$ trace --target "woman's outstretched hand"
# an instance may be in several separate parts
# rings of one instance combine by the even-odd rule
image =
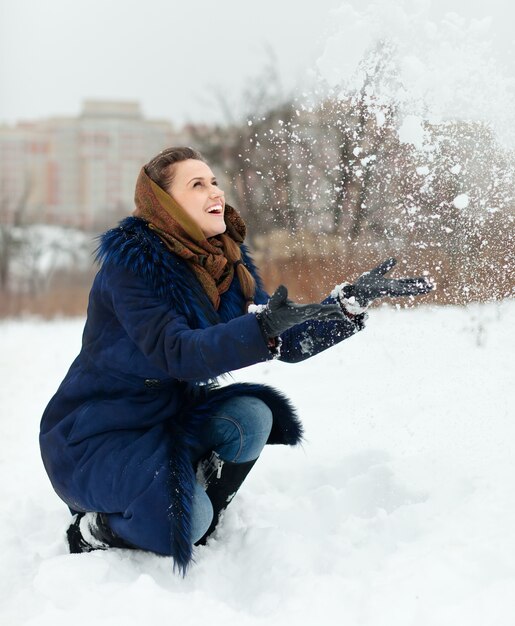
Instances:
[[[430,279],[426,277],[393,279],[385,278],[384,275],[392,269],[396,263],[396,259],[390,258],[373,269],[363,274],[356,280],[354,284],[343,286],[342,291],[344,298],[351,301],[353,299],[360,307],[367,307],[374,299],[385,297],[414,296],[425,294],[432,290],[434,286]]]
[[[339,304],[330,305],[316,304],[299,305],[288,299],[288,293],[287,289],[284,285],[280,285],[273,294],[264,308],[256,314],[257,319],[265,336],[269,338],[277,337],[285,331],[298,324],[311,319],[320,320],[327,320],[346,319]]]

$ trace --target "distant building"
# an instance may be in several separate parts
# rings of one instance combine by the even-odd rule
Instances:
[[[91,228],[109,224],[132,210],[135,181],[141,165],[167,146],[188,143],[184,131],[175,131],[169,121],[144,119],[138,102],[84,101],[82,113],[77,117],[58,117],[32,122],[20,122],[15,127],[0,126],[0,220],[12,223],[17,216],[25,221],[53,223]]]

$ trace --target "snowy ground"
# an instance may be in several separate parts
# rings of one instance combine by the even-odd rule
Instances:
[[[513,625],[515,617],[515,395],[513,356],[515,345],[515,305],[514,301],[496,305],[408,311],[387,309],[372,311],[366,331],[304,364],[290,365],[274,362],[238,372],[235,378],[276,384],[294,399],[304,420],[308,440],[302,449],[268,447],[229,509],[216,536],[197,552],[197,563],[184,580],[172,574],[170,559],[118,550],[71,556],[66,551],[63,534],[69,514],[49,485],[39,457],[37,437],[40,414],[78,349],[83,320],[49,322],[1,322],[0,487],[3,514],[0,524],[0,622],[5,625],[160,624],[320,624],[354,626],[468,626]]]

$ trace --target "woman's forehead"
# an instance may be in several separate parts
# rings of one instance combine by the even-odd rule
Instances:
[[[187,179],[187,181],[195,177],[210,178],[215,177],[209,166],[205,163],[201,161],[192,159],[189,159],[176,164],[175,178]]]

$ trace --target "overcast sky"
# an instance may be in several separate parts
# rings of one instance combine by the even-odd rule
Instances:
[[[316,0],[307,4],[294,0],[262,0],[255,2],[240,0],[192,0],[180,2],[168,0],[0,0],[0,122],[13,123],[17,120],[60,115],[77,115],[85,98],[140,100],[145,116],[165,118],[179,124],[189,121],[212,121],[221,119],[222,113],[214,93],[217,89],[236,107],[242,91],[262,70],[267,60],[267,49],[273,49],[277,57],[277,65],[286,90],[305,87],[328,38],[337,26],[333,12],[344,4],[343,0]],[[454,11],[466,17],[492,16],[497,48],[514,67],[514,4],[511,0],[428,0],[436,17],[446,11]],[[366,0],[349,0],[355,8],[372,3]]]

